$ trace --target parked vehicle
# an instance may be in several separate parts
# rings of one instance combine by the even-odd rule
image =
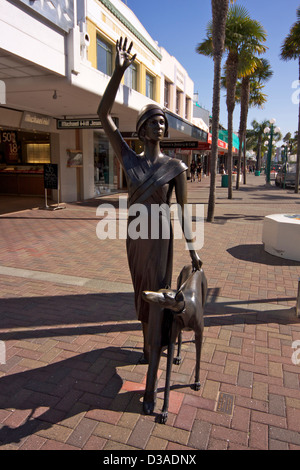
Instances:
[[[270,179],[272,179],[276,180],[277,173],[282,169],[282,165],[278,163],[273,163],[271,164],[270,173]]]
[[[278,171],[275,180],[275,185],[279,187],[284,187],[295,186],[296,176],[296,163],[286,163],[288,164],[284,164],[282,168]],[[300,184],[300,179],[299,177],[299,183],[297,184]]]

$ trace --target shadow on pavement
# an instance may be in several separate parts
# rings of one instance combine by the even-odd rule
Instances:
[[[127,331],[135,328],[133,324],[127,325],[126,322],[131,322],[136,319],[133,293],[119,292],[115,293],[100,293],[81,295],[46,296],[0,299],[0,330],[13,330],[0,333],[0,339],[9,339],[38,338],[58,336],[69,336],[83,334],[105,334],[111,331]],[[139,328],[139,322],[136,322],[136,328]]]
[[[0,409],[9,409],[28,410],[28,415],[25,422],[16,428],[4,424],[0,430],[0,444],[16,443],[25,437],[39,431],[46,430],[65,419],[69,419],[81,412],[95,409],[121,411],[129,409],[133,412],[141,413],[142,409],[138,399],[130,404],[133,398],[137,398],[137,394],[133,392],[122,394],[121,401],[115,400],[123,385],[123,381],[117,372],[116,368],[137,363],[141,356],[141,352],[129,351],[116,347],[109,347],[80,354],[68,359],[64,360],[42,367],[10,375],[0,378]]]
[[[228,249],[227,252],[235,258],[245,261],[247,261],[262,264],[278,266],[300,266],[300,262],[295,261],[281,258],[272,255],[268,253],[264,249],[263,244],[252,244],[247,245],[238,245],[234,247]]]
[[[214,222],[223,225],[229,221],[230,220],[236,220],[241,219],[245,221],[252,221],[250,222],[260,221],[264,219],[264,216],[251,215],[239,214],[225,214],[222,216],[215,216],[214,220],[216,221]]]
[[[119,368],[137,364],[143,351],[133,346],[127,347],[107,346],[79,354],[74,351],[67,351],[68,358],[37,368],[0,377],[0,408],[4,410],[20,410],[24,412],[24,420],[19,426],[13,427],[4,423],[0,429],[0,445],[15,443],[32,434],[38,432],[42,435],[55,424],[59,423],[64,427],[64,420],[69,419],[85,411],[100,410],[99,421],[95,420],[95,427],[106,411],[115,412],[142,413],[141,399],[144,392],[142,381],[139,390],[128,391],[123,387],[123,380],[118,373]],[[5,340],[34,338],[38,342],[43,338],[65,337],[66,342],[71,335],[81,336],[88,334],[103,335],[103,340],[112,341],[105,333],[140,330],[140,322],[134,322],[133,295],[128,293],[100,294],[22,299],[4,299],[0,301],[1,316],[0,325],[1,329],[18,329],[0,333],[0,338]],[[244,308],[240,301],[219,301],[216,297],[206,305],[205,326],[218,325],[234,325],[267,323],[275,321],[285,324],[297,321],[291,309],[273,310],[264,310],[245,302]],[[145,376],[147,370],[145,365],[138,365],[140,377]],[[183,388],[191,385],[173,385],[172,389]],[[5,372],[5,364],[0,369]]]

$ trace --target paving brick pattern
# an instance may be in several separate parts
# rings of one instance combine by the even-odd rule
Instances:
[[[165,354],[160,361],[157,404],[154,416],[143,416],[142,399],[148,366],[138,363],[142,350],[141,327],[135,316],[131,283],[125,252],[125,240],[99,240],[96,235],[97,222],[96,209],[101,200],[86,201],[80,204],[66,204],[66,209],[54,211],[39,210],[44,200],[26,201],[34,206],[17,211],[17,202],[5,197],[0,198],[0,339],[5,345],[5,364],[0,365],[0,450],[7,450],[143,450],[244,450],[300,450],[300,399],[299,382],[300,364],[292,360],[294,342],[300,339],[300,322],[294,311],[300,267],[300,263],[276,258],[264,252],[261,240],[264,215],[275,213],[299,213],[300,196],[289,190],[265,187],[263,178],[249,175],[247,185],[234,192],[232,201],[227,199],[227,189],[217,184],[216,216],[214,224],[204,223],[204,245],[200,252],[208,280],[209,294],[205,317],[205,333],[201,363],[201,389],[198,393],[189,387],[193,381],[195,349],[191,332],[184,332],[182,364],[173,366],[169,416],[166,426],[156,421],[162,406],[166,361]],[[201,183],[189,183],[189,202],[207,205],[209,180],[205,177]],[[174,283],[181,268],[189,259],[182,240],[175,240]],[[220,394],[228,394],[232,401],[231,409],[218,411]],[[110,196],[105,201],[116,205],[118,197]]]

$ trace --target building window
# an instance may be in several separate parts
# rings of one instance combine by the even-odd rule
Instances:
[[[170,84],[169,82],[165,80],[164,87],[164,105],[166,108],[170,108]]]
[[[126,71],[124,77],[124,85],[132,89],[137,90],[137,66],[134,62]]]
[[[176,113],[180,115],[181,107],[181,92],[178,90],[176,90]]]
[[[189,119],[190,111],[190,106],[191,100],[188,98],[186,98],[185,114],[185,119]]]
[[[146,96],[151,99],[154,99],[154,77],[147,73],[146,74]]]
[[[97,36],[97,69],[106,74],[107,75],[111,76],[112,74],[112,46],[101,38]]]

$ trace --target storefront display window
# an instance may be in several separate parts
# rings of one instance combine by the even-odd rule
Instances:
[[[51,162],[50,145],[50,135],[47,133],[31,132],[8,129],[0,129],[0,194],[23,195],[44,195],[43,174],[43,164]]]
[[[108,187],[110,183],[109,144],[105,136],[99,133],[95,133],[94,136],[94,178],[96,193],[101,191],[102,187]]]
[[[50,144],[48,143],[28,143],[27,145],[26,143],[27,149],[26,153],[27,157],[27,163],[31,163],[29,164],[35,163],[39,164],[50,163]]]

